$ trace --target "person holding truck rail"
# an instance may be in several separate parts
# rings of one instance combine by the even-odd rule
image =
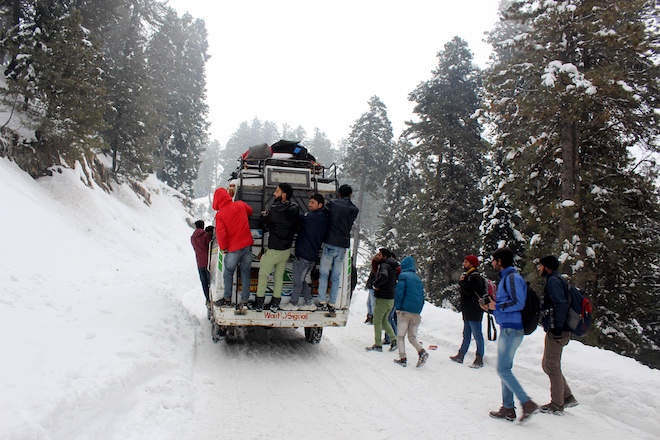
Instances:
[[[224,253],[224,271],[223,275],[224,289],[224,297],[213,304],[222,307],[230,306],[233,289],[233,277],[237,267],[240,267],[242,288],[239,308],[245,307],[250,296],[250,273],[252,257],[252,246],[254,242],[250,229],[248,217],[252,215],[253,209],[246,203],[242,201],[233,201],[227,190],[223,188],[219,188],[214,192],[213,209],[217,211],[215,218],[216,222],[216,237],[219,249]]]
[[[315,194],[310,197],[308,204],[309,211],[299,216],[299,232],[296,240],[295,251],[295,259],[293,263],[293,287],[290,302],[280,306],[281,310],[293,311],[297,310],[312,311],[316,310],[312,297],[311,289],[304,279],[310,274],[314,267],[327,230],[327,213],[323,208],[325,203],[324,198],[321,194]],[[304,296],[305,303],[299,307],[298,304],[301,292]]]
[[[320,263],[320,276],[318,288],[319,302],[322,311],[327,311],[330,316],[334,316],[338,294],[339,284],[345,252],[350,246],[351,230],[360,210],[351,201],[352,190],[351,186],[344,184],[339,187],[339,199],[333,200],[327,203],[326,207],[328,214],[328,228],[324,242]],[[332,273],[329,303],[327,299],[327,289],[330,272]]]
[[[298,228],[300,206],[290,200],[293,196],[293,187],[287,183],[280,183],[273,194],[275,199],[270,209],[262,213],[262,221],[269,231],[268,248],[261,258],[256,296],[255,310],[262,311],[264,306],[268,277],[274,270],[274,284],[270,308],[274,312],[278,310],[281,299],[285,267],[290,255],[290,249],[292,245],[295,233]]]

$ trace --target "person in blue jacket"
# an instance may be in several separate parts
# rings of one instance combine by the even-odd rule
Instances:
[[[407,357],[405,349],[405,338],[407,333],[410,342],[420,355],[416,367],[422,367],[428,358],[428,353],[423,348],[417,339],[417,333],[421,320],[421,312],[423,308],[425,300],[425,295],[422,281],[416,273],[416,267],[413,257],[407,256],[401,262],[401,270],[396,287],[394,307],[396,311],[398,325],[397,332],[397,345],[399,349],[399,358],[393,361],[405,367],[407,366]]]
[[[299,230],[295,246],[295,258],[293,264],[293,287],[290,302],[279,307],[283,310],[294,310],[315,311],[316,307],[313,302],[311,289],[305,280],[315,266],[326,233],[328,221],[327,213],[323,208],[325,201],[321,194],[315,194],[310,197],[308,204],[309,211],[300,215]],[[301,292],[303,293],[305,303],[300,306],[298,305]]]
[[[523,413],[520,419],[521,423],[538,410],[538,405],[530,399],[512,372],[513,362],[516,350],[522,342],[524,335],[522,316],[521,312],[525,304],[527,292],[527,285],[524,279],[513,266],[514,254],[510,248],[500,248],[492,254],[492,266],[500,275],[500,282],[497,289],[496,300],[481,304],[484,310],[492,310],[495,318],[500,327],[500,334],[498,346],[497,372],[501,380],[502,396],[502,405],[499,410],[490,412],[490,417],[512,421],[516,419],[514,395],[520,400]]]

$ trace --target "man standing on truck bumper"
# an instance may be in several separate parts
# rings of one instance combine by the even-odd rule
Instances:
[[[257,311],[263,310],[268,277],[274,268],[274,286],[270,307],[272,311],[277,311],[280,304],[286,263],[289,258],[294,235],[298,227],[299,206],[291,200],[293,193],[292,185],[285,183],[280,183],[273,194],[275,200],[271,209],[262,213],[262,221],[269,231],[268,250],[261,256],[255,307]]]
[[[242,289],[240,301],[241,305],[245,305],[249,299],[250,291],[250,273],[252,258],[252,246],[254,242],[249,225],[249,217],[254,210],[246,203],[242,201],[233,201],[231,196],[225,188],[219,188],[214,192],[213,209],[217,211],[215,218],[216,224],[216,236],[219,249],[224,253],[223,260],[224,268],[223,272],[224,294],[223,298],[215,302],[218,307],[230,306],[233,289],[233,277],[237,267],[240,267]]]
[[[339,199],[333,200],[325,204],[328,212],[328,228],[324,242],[320,263],[320,276],[318,288],[320,306],[322,310],[328,311],[331,315],[334,314],[337,301],[339,284],[345,252],[350,246],[351,229],[358,214],[359,210],[351,201],[352,190],[351,186],[344,184],[339,189]],[[330,295],[329,304],[327,300],[327,286],[330,273],[332,271]]]
[[[313,302],[311,290],[305,279],[315,266],[327,229],[327,212],[323,209],[325,201],[321,194],[315,194],[310,197],[308,205],[309,211],[299,216],[299,230],[295,248],[295,259],[293,263],[293,289],[290,302],[282,305],[280,309],[291,311],[296,310],[315,311],[316,307]],[[299,297],[302,292],[306,303],[298,308]]]

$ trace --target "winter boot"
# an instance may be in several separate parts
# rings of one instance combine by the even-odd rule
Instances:
[[[426,362],[429,356],[429,354],[425,351],[427,350],[422,350],[419,354],[419,359],[416,366],[418,368],[422,367]]]
[[[326,316],[331,317],[335,317],[336,315],[334,304],[328,304],[327,307],[328,312]]]
[[[515,408],[506,408],[503,406],[497,411],[492,411],[489,413],[490,417],[498,419],[504,419],[509,421],[513,421],[516,419],[516,415]]]
[[[478,355],[476,355],[474,362],[469,366],[472,368],[478,369],[483,367],[483,357]]]
[[[522,407],[523,413],[520,419],[520,423],[524,421],[530,417],[536,412],[538,411],[539,407],[537,404],[530,399],[530,400],[522,404]]]
[[[364,323],[367,324],[373,325],[373,315],[367,315],[366,319]]]
[[[401,359],[394,359],[393,362],[402,366],[403,367],[407,367],[407,358],[403,358]]]
[[[577,406],[579,403],[572,394],[571,396],[565,397],[564,402],[564,408],[569,408]]]
[[[397,340],[395,339],[393,340],[392,341],[389,350],[391,352],[395,351],[397,348]]]
[[[276,313],[279,308],[279,305],[281,301],[281,298],[276,298],[272,297],[270,302],[269,305],[271,311]]]
[[[539,410],[542,413],[544,413],[556,415],[562,415],[564,414],[563,407],[552,402],[549,403],[541,406]]]
[[[465,353],[459,351],[457,354],[458,355],[452,356],[450,358],[451,360],[460,364],[462,364],[464,360]]]
[[[259,312],[263,311],[264,301],[265,301],[265,297],[259,297],[257,296],[255,301],[254,308],[255,311]]]

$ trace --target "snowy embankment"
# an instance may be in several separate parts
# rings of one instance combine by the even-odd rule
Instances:
[[[373,343],[373,327],[363,324],[365,291],[356,291],[347,328],[326,328],[320,345],[307,344],[300,329],[249,330],[236,344],[212,343],[190,241],[189,217],[180,204],[177,193],[152,179],[145,184],[152,192],[150,207],[126,187],[116,187],[112,194],[82,185],[77,171],[68,170],[34,181],[5,159],[0,159],[0,199],[2,203],[0,270],[0,378],[0,439],[36,439],[184,439],[255,438],[295,439],[482,438],[504,439],[523,438],[551,439],[574,437],[607,439],[660,437],[660,373],[613,353],[571,342],[564,353],[564,371],[580,404],[562,417],[539,414],[523,425],[490,419],[486,413],[500,406],[499,380],[494,370],[496,343],[488,342],[484,369],[476,370],[449,361],[459,345],[462,322],[456,313],[426,305],[420,335],[424,345],[438,345],[426,366],[402,368],[393,363],[394,353],[366,353],[362,348]],[[543,336],[539,330],[523,342],[514,369],[529,394],[540,404],[549,401],[548,381],[540,366]]]

